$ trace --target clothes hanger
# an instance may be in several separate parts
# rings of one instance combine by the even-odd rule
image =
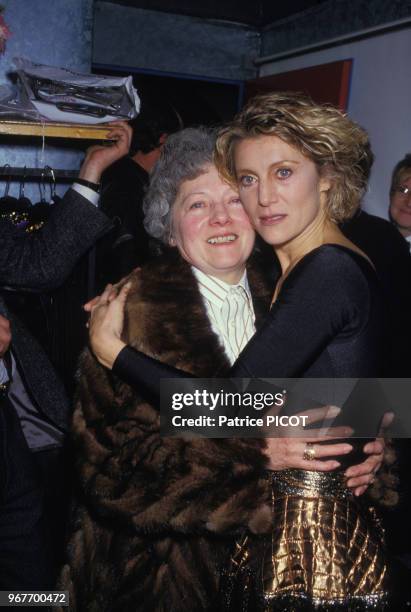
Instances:
[[[6,183],[4,193],[0,200],[0,214],[9,214],[15,212],[17,212],[18,208],[18,202],[17,198],[9,195],[11,177],[9,173],[6,177]],[[10,168],[10,164],[6,164],[2,167],[5,170]]]
[[[19,192],[19,196],[18,201],[19,211],[24,212],[22,211],[26,212],[31,208],[32,204],[31,200],[27,197],[25,195],[26,168],[26,166],[25,165],[24,170],[24,172],[20,182]]]
[[[56,190],[56,181],[54,169],[50,166],[46,165],[45,170],[49,175],[51,179],[50,186],[50,205],[54,205],[59,203],[61,201],[61,197],[57,195]]]
[[[41,173],[40,180],[38,184],[39,188],[40,196],[40,200],[32,205],[29,211],[29,219],[30,223],[31,231],[39,229],[44,224],[48,217],[51,211],[50,205],[47,201],[46,196],[46,188],[45,181],[46,171],[44,167]]]

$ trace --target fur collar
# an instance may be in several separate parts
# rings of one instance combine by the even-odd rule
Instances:
[[[125,339],[135,347],[167,364],[172,365],[201,377],[221,375],[229,366],[224,350],[211,327],[196,280],[188,263],[183,260],[176,249],[171,249],[163,255],[145,266],[143,270],[132,275],[133,286],[128,297],[126,313]],[[268,310],[273,289],[251,261],[247,268],[250,286],[252,292],[257,326],[261,321]]]

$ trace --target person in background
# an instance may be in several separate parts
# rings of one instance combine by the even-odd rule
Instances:
[[[411,256],[407,242],[390,222],[360,209],[353,217],[340,226],[342,232],[368,256],[375,267],[383,294],[385,310],[386,340],[384,375],[388,377],[411,377],[411,362],[408,356],[411,343],[411,329],[408,321],[411,308]]]
[[[166,104],[152,103],[148,100],[143,103],[142,110],[136,119],[130,122],[133,132],[129,154],[120,159],[105,171],[102,178],[101,209],[105,214],[116,222],[115,229],[100,243],[97,254],[97,289],[102,289],[107,282],[116,282],[137,267],[145,263],[155,252],[153,241],[144,229],[142,203],[149,180],[149,176],[155,165],[168,136],[182,128],[182,121],[175,109]]]
[[[403,159],[398,162],[393,171],[390,192],[390,201],[389,212],[391,220],[396,226],[409,244],[411,244],[411,154],[409,153]]]
[[[399,255],[399,248],[393,249],[390,257],[396,257],[396,265],[392,271],[392,278],[391,297],[393,305],[391,319],[396,331],[396,336],[400,341],[400,348],[396,350],[397,360],[404,365],[396,364],[394,376],[411,377],[411,361],[409,357],[409,352],[411,344],[411,331],[409,323],[409,314],[411,310],[411,255],[409,251],[411,242],[411,153],[407,153],[394,167],[391,179],[389,213],[392,224],[399,230],[398,237],[402,236],[401,243],[401,259]],[[388,535],[392,537],[395,549],[401,558],[407,561],[408,565],[411,569],[411,527],[409,519],[411,508],[411,480],[409,470],[411,459],[411,439],[397,440],[399,454],[400,498],[401,502],[397,510],[388,516]],[[390,256],[387,249],[383,249],[388,261]]]
[[[409,314],[411,310],[411,256],[409,246],[411,239],[411,154],[407,154],[394,168],[391,181],[389,213],[391,222],[360,209],[352,218],[340,226],[343,233],[366,253],[374,265],[380,281],[385,303],[385,316],[387,332],[386,343],[385,376],[396,378],[411,376],[411,361],[409,357],[411,342],[411,328],[409,324]],[[394,443],[396,450],[400,502],[397,507],[384,512],[384,523],[386,530],[386,541],[390,552],[404,560],[409,559],[411,548],[411,526],[408,518],[411,506],[411,480],[409,474],[409,467],[411,459],[411,445],[409,439],[396,439]]]
[[[7,306],[3,298],[7,291],[41,291],[60,286],[83,253],[111,228],[111,221],[97,209],[99,183],[103,170],[128,151],[132,132],[125,123],[112,124],[111,135],[114,142],[109,147],[95,146],[88,150],[77,180],[58,205],[54,207],[47,223],[37,232],[24,234],[8,220],[0,219],[0,383],[1,391],[0,432],[0,590],[40,589],[51,588],[55,579],[58,559],[62,551],[69,487],[63,465],[63,448],[69,421],[70,407],[64,388],[43,350]]]

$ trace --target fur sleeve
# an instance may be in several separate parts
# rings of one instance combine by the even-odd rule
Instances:
[[[160,533],[164,532],[197,533],[208,531],[219,533],[231,533],[248,526],[254,532],[265,531],[269,526],[271,513],[267,503],[269,484],[264,477],[265,459],[262,449],[265,441],[234,439],[195,439],[161,438],[159,431],[159,415],[157,410],[137,396],[131,389],[114,378],[110,373],[96,365],[94,358],[88,351],[82,358],[82,370],[73,424],[73,434],[80,460],[78,465],[82,488],[88,501],[101,516],[114,518],[142,533]]]

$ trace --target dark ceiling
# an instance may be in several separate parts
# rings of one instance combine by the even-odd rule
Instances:
[[[112,3],[120,4],[138,8],[191,16],[206,19],[214,19],[235,22],[255,27],[263,27],[274,22],[326,2],[328,0],[207,0],[203,1],[193,0],[108,0]]]

